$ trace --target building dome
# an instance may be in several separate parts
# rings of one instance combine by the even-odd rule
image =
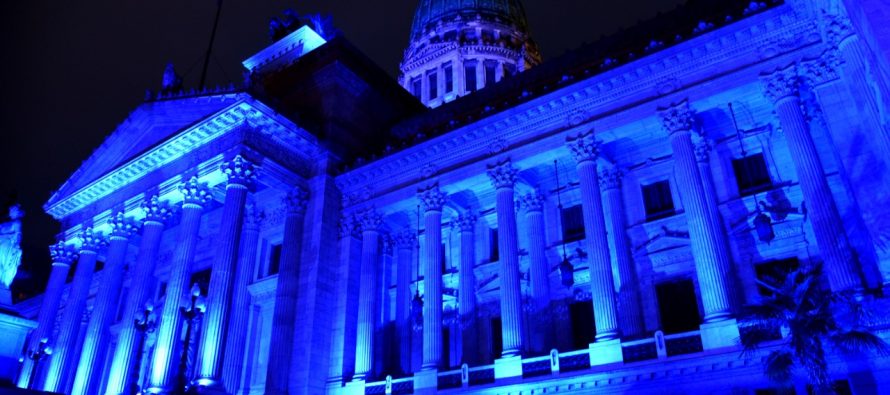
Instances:
[[[520,0],[420,0],[415,14],[409,41],[400,68],[400,81],[405,88],[429,107],[435,107],[490,85],[540,63],[542,58],[529,34],[525,13]]]

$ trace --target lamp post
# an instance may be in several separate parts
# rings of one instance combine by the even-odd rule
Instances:
[[[186,324],[186,331],[181,353],[180,363],[178,369],[176,390],[179,394],[183,394],[187,393],[188,379],[187,374],[190,344],[194,333],[194,329],[205,309],[205,304],[199,285],[196,283],[192,285],[190,292],[190,305],[180,307],[180,312]]]
[[[44,337],[40,341],[36,348],[37,349],[28,350],[25,355],[18,360],[21,364],[27,358],[33,361],[33,366],[30,373],[27,384],[27,388],[31,389],[38,370],[39,361],[52,354],[52,350],[48,345],[48,338]]]
[[[140,368],[142,359],[144,354],[144,350],[147,334],[153,332],[156,326],[156,317],[154,313],[154,306],[150,301],[145,303],[144,311],[137,313],[134,319],[134,326],[139,334],[139,339],[136,357],[133,362],[134,365],[131,370],[132,374],[129,393],[133,395],[140,393],[139,381],[140,377]]]

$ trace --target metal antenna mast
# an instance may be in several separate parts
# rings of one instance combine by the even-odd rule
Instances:
[[[221,13],[222,5],[223,0],[217,0],[217,8],[214,22],[209,42],[205,56],[200,82],[199,90],[203,90],[205,88],[206,78],[208,70],[213,46],[215,39]]]

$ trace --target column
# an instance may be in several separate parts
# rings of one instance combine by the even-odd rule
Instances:
[[[143,203],[141,207],[145,214],[139,252],[135,262],[131,265],[128,274],[131,282],[124,308],[116,347],[114,352],[106,389],[106,395],[118,395],[128,391],[132,374],[133,360],[138,352],[135,348],[138,342],[139,335],[134,325],[133,319],[143,308],[155,283],[154,272],[158,249],[165,224],[171,215],[171,211],[166,204],[161,202],[156,195]]]
[[[429,370],[438,369],[442,362],[443,339],[442,338],[442,256],[440,251],[442,242],[442,235],[441,222],[442,210],[446,200],[446,195],[439,190],[438,183],[418,191],[418,197],[424,208],[424,243],[422,251],[424,280],[423,329],[423,355],[422,370]]]
[[[344,377],[347,373],[344,368],[349,366],[351,370],[354,365],[354,349],[346,347],[349,339],[354,343],[355,331],[355,318],[354,309],[350,309],[350,296],[355,294],[353,290],[357,288],[358,265],[353,264],[353,249],[358,241],[355,235],[356,231],[354,217],[345,215],[340,217],[339,228],[339,246],[338,267],[337,300],[333,334],[331,343],[330,362],[328,378],[328,384],[336,388],[340,388]]]
[[[412,272],[414,265],[414,256],[413,252],[417,243],[416,230],[408,229],[396,235],[395,240],[397,251],[396,307],[395,311],[399,349],[399,355],[400,367],[403,373],[411,373],[411,334],[412,326],[410,315],[411,301],[412,295],[410,286],[412,279]]]
[[[815,237],[824,262],[832,291],[841,291],[861,287],[861,278],[858,266],[855,261],[830,189],[814,142],[810,133],[809,125],[802,110],[799,92],[800,79],[795,66],[790,66],[762,77],[766,97],[775,103],[776,112],[798,174],[801,190],[807,206]]]
[[[227,329],[235,268],[243,223],[244,209],[248,192],[256,178],[256,170],[254,165],[237,154],[231,161],[223,163],[220,169],[227,178],[226,189],[221,220],[216,241],[216,253],[212,265],[205,313],[202,322],[202,330],[198,355],[197,384],[205,389],[222,390],[221,373],[225,341],[225,333]]]
[[[250,297],[248,286],[254,273],[255,264],[259,240],[260,218],[254,202],[247,201],[245,209],[242,237],[239,250],[239,255],[233,290],[231,318],[226,347],[227,350],[238,350],[226,353],[223,365],[223,380],[229,393],[236,393],[242,386],[241,380],[243,365],[245,358],[245,348],[250,310]]]
[[[160,321],[158,325],[156,342],[151,364],[149,385],[154,393],[167,393],[175,391],[179,357],[181,351],[180,338],[182,322],[180,308],[189,304],[188,290],[191,266],[194,259],[204,207],[210,202],[211,196],[206,186],[199,183],[197,177],[191,177],[187,182],[180,186],[179,190],[183,197],[182,210],[175,253],[170,263],[170,269],[165,302],[161,309]]]
[[[269,361],[266,379],[266,394],[287,394],[293,347],[293,339],[295,330],[297,294],[299,287],[299,281],[300,261],[302,249],[303,226],[308,198],[308,193],[298,186],[290,191],[285,198],[286,214],[280,265],[275,296],[271,338],[269,352]]]
[[[603,212],[597,162],[601,142],[593,140],[592,131],[567,139],[567,145],[577,163],[576,167],[579,177],[584,224],[589,265],[591,292],[595,321],[597,342],[615,339],[619,337],[615,290],[608,245],[606,226]]]
[[[721,243],[722,237],[718,223],[712,216],[712,212],[708,206],[705,190],[696,160],[695,152],[691,137],[693,124],[693,114],[685,101],[677,105],[659,110],[664,128],[668,132],[674,159],[674,169],[677,185],[685,213],[700,292],[703,306],[705,323],[726,320],[731,314],[731,306],[726,281],[729,270],[729,258],[725,250],[725,243]]]
[[[545,225],[543,213],[544,197],[539,190],[521,197],[521,205],[525,210],[528,235],[528,251],[530,263],[529,270],[531,300],[533,311],[530,317],[531,321],[531,346],[536,355],[549,351],[551,347],[551,341],[554,335],[551,323],[550,310],[550,294],[549,279],[550,269],[546,255],[546,244]]]
[[[99,392],[97,387],[102,375],[102,369],[105,365],[106,348],[111,339],[107,328],[113,324],[123,281],[123,272],[130,236],[138,229],[131,219],[125,216],[124,212],[118,212],[108,220],[111,229],[105,264],[102,270],[102,281],[99,286],[93,307],[93,311],[86,330],[83,347],[77,367],[72,391],[72,395],[90,395]]]
[[[37,347],[42,339],[51,337],[67,275],[71,264],[77,257],[75,250],[61,241],[49,247],[52,263],[52,268],[38,316],[38,325],[30,338],[26,352],[33,350]],[[25,358],[16,383],[19,388],[27,389],[35,366],[32,360]],[[37,387],[36,383],[32,383],[33,387]]]
[[[503,350],[501,358],[519,356],[523,350],[523,317],[517,239],[514,196],[514,185],[518,171],[512,165],[509,158],[488,167],[487,172],[496,191],[496,206],[498,230],[499,264],[499,273],[501,296],[501,311]]]
[[[371,372],[374,331],[374,298],[379,256],[379,228],[382,223],[382,217],[375,209],[369,209],[359,214],[358,219],[362,234],[361,266],[359,284],[359,298],[356,341],[354,381],[367,379]]]
[[[99,249],[105,245],[105,238],[100,234],[94,233],[92,227],[86,226],[80,235],[81,242],[78,261],[60,322],[60,329],[56,341],[48,343],[53,347],[53,353],[48,360],[48,367],[45,373],[44,390],[50,392],[67,392],[66,386],[67,380],[66,374],[79,357],[78,353],[79,349],[78,339],[80,334],[81,323],[94,272]]]
[[[614,248],[615,263],[618,270],[618,308],[621,313],[619,317],[619,327],[623,336],[632,337],[643,335],[645,331],[636,270],[631,253],[630,245],[626,231],[626,218],[621,186],[622,172],[616,167],[611,167],[603,170],[600,180],[602,188],[605,192],[604,206],[605,212],[610,213],[607,233]]]
[[[473,365],[477,363],[479,359],[476,316],[476,289],[475,266],[476,262],[475,253],[475,235],[474,230],[478,221],[475,215],[466,213],[459,216],[456,221],[456,225],[459,231],[460,243],[460,253],[458,295],[458,312],[460,321],[461,349],[461,362]]]

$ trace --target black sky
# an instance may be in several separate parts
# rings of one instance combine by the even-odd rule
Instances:
[[[33,280],[16,280],[23,290],[42,287],[48,274],[49,260],[47,249],[60,227],[40,209],[52,193],[142,100],[145,89],[158,89],[164,64],[170,60],[184,77],[186,87],[194,87],[199,79],[202,57],[207,44],[216,4],[213,0],[141,0],[87,1],[25,0],[4,2],[0,16],[1,59],[0,84],[0,206],[4,206],[14,193],[25,208],[22,272],[33,273]],[[348,39],[395,77],[417,0],[225,0],[208,80],[210,85],[240,81],[240,62],[268,44],[267,20],[289,7],[301,14],[319,12],[332,15],[334,24]],[[524,0],[531,31],[546,60],[643,20],[674,7],[685,0]]]

